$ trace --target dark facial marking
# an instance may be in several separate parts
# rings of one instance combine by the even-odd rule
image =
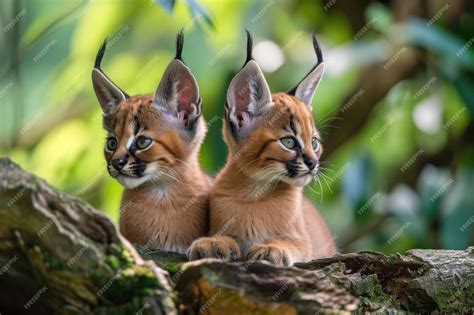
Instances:
[[[135,136],[137,135],[140,130],[140,123],[137,115],[134,115],[134,130],[133,132]]]
[[[299,168],[297,160],[297,156],[296,158],[288,161],[287,160],[286,167],[288,171],[288,175],[291,177],[293,177],[299,174]]]
[[[136,161],[131,163],[130,164],[130,169],[133,173],[133,174],[137,176],[141,176],[144,172],[146,168],[146,162],[143,161],[139,159],[136,159]]]

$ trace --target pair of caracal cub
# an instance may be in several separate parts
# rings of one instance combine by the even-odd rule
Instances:
[[[252,58],[252,38],[247,31],[247,58],[245,64],[231,82],[227,92],[223,135],[229,151],[227,163],[214,180],[201,170],[198,160],[199,149],[206,133],[206,124],[202,115],[202,102],[196,80],[190,70],[184,63],[181,56],[184,38],[182,32],[177,36],[177,55],[168,66],[154,95],[129,96],[112,82],[101,70],[100,65],[106,46],[105,41],[98,53],[92,75],[94,89],[103,111],[103,126],[108,133],[105,149],[105,156],[109,173],[125,187],[121,208],[120,231],[131,243],[144,244],[154,248],[187,253],[189,259],[218,258],[229,260],[266,260],[281,266],[336,254],[336,247],[329,229],[320,214],[303,194],[303,187],[312,181],[318,170],[322,149],[311,111],[311,102],[324,70],[321,51],[314,35],[313,41],[318,63],[297,86],[287,93],[272,94],[259,66]]]

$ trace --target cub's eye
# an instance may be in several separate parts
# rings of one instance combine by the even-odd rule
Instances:
[[[312,140],[312,147],[315,152],[319,151],[320,150],[320,146],[319,142],[316,137],[313,137]]]
[[[280,139],[281,143],[287,148],[290,149],[294,149],[296,146],[296,139],[292,137],[285,137]]]
[[[142,136],[138,138],[136,142],[136,147],[141,150],[142,150],[148,147],[152,142],[152,140],[151,139],[147,137]]]
[[[106,145],[106,149],[109,151],[115,151],[117,147],[117,140],[113,137],[109,137],[107,140]]]

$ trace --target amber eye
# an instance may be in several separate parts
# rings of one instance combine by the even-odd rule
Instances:
[[[140,136],[136,141],[136,147],[141,150],[142,150],[148,147],[152,142],[153,141],[149,138],[144,136]]]
[[[285,137],[280,139],[281,143],[287,148],[289,149],[293,149],[295,148],[297,143],[295,138],[293,137]]]
[[[106,145],[106,149],[109,151],[115,151],[117,147],[117,140],[113,137],[109,137],[107,140]]]
[[[312,147],[315,152],[318,152],[320,149],[320,144],[317,138],[315,137],[313,137],[312,140]]]

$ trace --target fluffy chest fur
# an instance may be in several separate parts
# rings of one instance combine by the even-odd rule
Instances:
[[[276,237],[298,237],[298,230],[301,225],[301,210],[302,194],[300,190],[296,189],[292,189],[271,194],[270,198],[247,199],[248,194],[237,188],[231,189],[222,188],[213,192],[210,199],[211,217],[211,235],[220,234],[231,236],[236,239],[241,247],[244,251],[253,244],[263,242]]]
[[[208,225],[208,199],[206,193],[208,186],[208,180],[204,179],[191,187],[187,187],[171,189],[158,186],[141,188],[125,191],[122,202],[120,222],[120,229],[123,235],[133,243],[145,245],[149,248],[156,248],[184,253],[193,240],[207,233]]]

